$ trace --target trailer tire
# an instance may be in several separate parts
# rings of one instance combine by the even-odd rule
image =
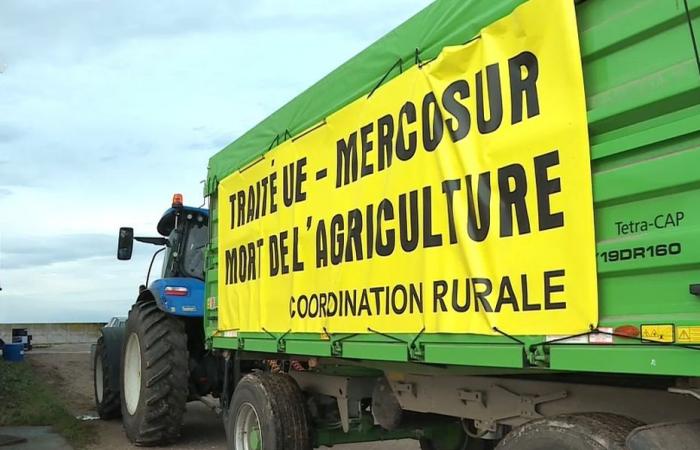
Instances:
[[[121,408],[119,384],[119,378],[112,376],[116,371],[113,366],[116,362],[117,366],[120,361],[111,361],[105,345],[104,336],[99,336],[93,356],[93,378],[94,394],[97,412],[100,419],[108,420],[117,418],[121,416]]]
[[[534,420],[524,424],[512,430],[497,446],[495,450],[626,450],[625,439],[629,432],[643,423],[628,417],[607,413],[585,413],[558,416]]]
[[[309,424],[302,392],[294,380],[286,374],[257,372],[244,376],[236,386],[225,422],[228,449],[235,450],[308,450],[312,448],[309,428]]]
[[[129,312],[122,349],[121,398],[123,423],[127,436],[132,443],[143,446],[164,445],[174,442],[179,436],[188,394],[188,381],[189,375],[187,341],[184,325],[180,320],[165,313],[157,307],[154,301],[136,303]]]

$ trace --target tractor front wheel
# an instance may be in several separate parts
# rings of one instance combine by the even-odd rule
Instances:
[[[100,336],[95,347],[93,358],[94,391],[96,407],[99,417],[104,420],[114,419],[121,415],[119,388],[119,377],[113,375],[118,373],[118,368],[113,366],[119,364],[118,360],[114,361],[110,359],[111,354],[106,347],[104,337]],[[119,354],[114,354],[116,359]]]
[[[141,302],[134,305],[129,313],[122,352],[121,399],[123,423],[127,436],[134,444],[148,446],[170,444],[178,438],[188,395],[188,360],[187,339],[184,325],[180,320],[161,311],[154,302]]]

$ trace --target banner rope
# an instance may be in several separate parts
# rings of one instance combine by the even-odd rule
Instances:
[[[391,72],[398,66],[400,74],[401,73],[403,73],[403,63],[402,58],[399,58],[389,69],[384,75],[379,82],[370,92],[366,98],[370,98],[373,94],[385,81]]]

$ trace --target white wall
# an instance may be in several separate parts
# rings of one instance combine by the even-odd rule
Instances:
[[[99,330],[105,324],[101,323],[53,323],[49,324],[0,324],[0,338],[7,342],[12,342],[12,328],[28,328],[28,334],[32,335],[32,341],[33,345],[48,344],[75,343],[92,343],[96,342],[99,335]]]

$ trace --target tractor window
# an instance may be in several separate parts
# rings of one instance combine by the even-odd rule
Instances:
[[[176,229],[173,229],[168,237],[169,244],[163,253],[162,268],[162,277],[165,278],[177,276],[177,272],[176,263],[174,258],[177,254],[180,243],[180,236],[181,232]]]
[[[190,224],[187,238],[184,250],[183,269],[186,276],[204,279],[204,255],[205,247],[208,242],[208,227],[202,223],[197,223],[193,221]]]

